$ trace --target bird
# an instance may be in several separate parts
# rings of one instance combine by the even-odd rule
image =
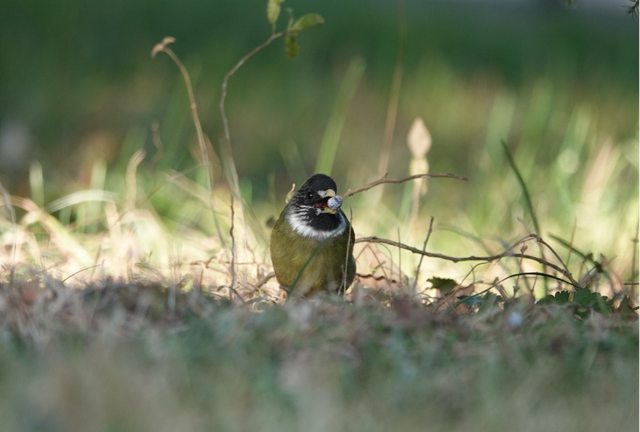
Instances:
[[[291,294],[306,296],[321,292],[343,294],[355,279],[356,265],[353,250],[355,239],[354,231],[344,212],[340,208],[343,199],[337,194],[337,186],[334,180],[327,175],[318,173],[311,176],[304,183],[293,195],[282,211],[273,228],[270,240],[270,253],[276,278],[281,287]]]

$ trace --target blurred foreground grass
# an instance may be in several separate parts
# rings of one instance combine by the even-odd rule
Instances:
[[[638,328],[636,312],[621,309],[610,314],[591,312],[583,319],[577,319],[571,306],[535,305],[527,298],[488,302],[471,309],[427,306],[404,295],[394,296],[389,305],[364,297],[350,302],[332,297],[275,305],[260,301],[238,306],[201,291],[174,292],[156,284],[112,282],[88,286],[82,291],[65,289],[59,281],[48,280],[50,289],[38,290],[28,281],[0,284],[0,413],[5,431],[83,431],[407,431],[426,430],[492,432],[509,431],[600,431],[615,424],[618,431],[634,431],[638,422]]]

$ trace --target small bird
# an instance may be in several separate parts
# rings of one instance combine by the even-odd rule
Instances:
[[[354,232],[346,216],[341,209],[342,198],[338,196],[336,183],[326,174],[314,174],[296,191],[281,213],[274,226],[271,236],[270,252],[275,274],[280,285],[288,291],[301,295],[307,295],[321,291],[333,293],[344,293],[355,277],[356,265],[353,255],[353,249],[355,238]]]

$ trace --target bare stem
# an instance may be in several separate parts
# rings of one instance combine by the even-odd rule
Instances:
[[[374,236],[370,237],[365,237],[356,239],[355,243],[379,243],[393,246],[410,251],[410,252],[432,258],[442,259],[454,262],[454,263],[468,261],[485,261],[490,262],[499,260],[506,257],[518,257],[535,261],[541,264],[546,265],[566,276],[574,283],[575,282],[569,271],[542,258],[521,253],[513,253],[512,251],[520,244],[529,240],[538,238],[537,234],[531,234],[519,240],[503,253],[489,256],[483,256],[453,257],[437,253],[426,252],[417,248],[395,241]]]
[[[420,178],[452,178],[460,180],[467,181],[469,177],[454,174],[446,173],[438,173],[434,174],[418,174],[406,177],[399,179],[388,179],[386,175],[381,178],[361,187],[354,188],[347,190],[343,195],[342,193],[342,198],[347,198],[353,195],[370,189],[381,184],[392,183],[397,184]]]
[[[422,250],[423,254],[421,254],[417,268],[414,283],[412,288],[412,292],[416,293],[415,292],[417,285],[421,266],[425,255],[424,254],[427,245],[432,232],[432,229],[434,220],[433,216],[431,216],[430,221],[428,232],[424,242]]]
[[[342,282],[341,286],[343,287],[344,291],[341,293],[344,294],[348,288],[346,284],[348,265],[352,255],[350,252],[350,248],[352,247],[351,243],[353,228],[353,212],[350,207],[350,222],[348,238],[347,246],[347,250],[343,272]]]
[[[635,238],[632,240],[633,244],[632,262],[631,271],[631,283],[632,285],[635,281],[636,265],[636,251],[638,247],[640,230],[640,223],[639,223],[636,228],[637,228]]]
[[[165,52],[173,61],[179,69],[183,77],[187,89],[190,105],[190,109],[197,136],[198,143],[206,170],[208,183],[210,188],[211,198],[209,202],[218,237],[224,247],[225,241],[220,228],[214,207],[213,201],[214,185],[213,169],[210,162],[202,128],[197,109],[192,83],[186,68],[177,56],[167,45],[176,41],[171,37],[165,37],[162,42],[156,45],[152,51],[152,58],[159,52]]]
[[[206,166],[208,181],[212,194],[214,190],[212,165],[210,163],[208,154],[198,113],[192,85],[188,72],[183,64],[174,52],[169,48],[165,46],[163,50],[172,59],[179,69],[182,75],[186,85],[190,104],[190,109],[195,127],[198,141],[203,160]]]
[[[555,250],[538,235],[535,235],[534,239],[535,238],[537,242],[547,247],[553,254],[559,262],[563,265],[565,270],[563,274],[568,277],[574,286],[578,285],[576,281],[575,281],[566,265]],[[547,262],[542,263],[547,265]]]
[[[238,61],[235,66],[226,73],[221,86],[221,95],[219,105],[223,125],[225,140],[225,149],[224,166],[226,167],[228,183],[230,183],[231,195],[231,199],[230,203],[232,218],[230,232],[232,243],[231,274],[232,272],[232,292],[235,281],[235,249],[234,226],[234,199],[234,195],[240,203],[241,217],[244,222],[244,211],[239,186],[239,179],[233,156],[231,142],[230,131],[225,109],[228,81],[247,60],[269,45],[276,39],[289,33],[287,30],[281,32],[272,34],[266,41],[257,46]]]
[[[12,205],[10,196],[0,181],[0,194],[2,198],[3,203],[10,217],[13,234],[12,250],[11,257],[11,269],[10,286],[13,284],[15,276],[16,267],[17,245],[17,230],[16,217],[14,209]]]
[[[235,220],[234,201],[234,195],[230,193],[230,200],[231,220],[229,232],[230,232],[231,242],[231,260],[230,264],[231,280],[231,292],[238,294],[234,290],[236,282],[236,271],[235,267],[236,258],[235,247],[234,224]]]
[[[261,44],[257,46],[238,61],[234,67],[228,71],[223,80],[221,88],[221,94],[219,106],[223,123],[228,165],[230,180],[232,184],[233,193],[239,198],[239,183],[237,171],[233,160],[230,133],[228,122],[225,109],[225,104],[227,92],[228,81],[246,61],[273,42],[277,38],[287,35],[289,31],[282,31],[273,34],[265,41]]]

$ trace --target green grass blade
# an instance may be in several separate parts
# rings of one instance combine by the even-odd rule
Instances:
[[[352,60],[348,68],[343,80],[332,111],[321,143],[315,172],[321,172],[330,175],[334,161],[343,127],[345,122],[349,107],[365,69],[365,63],[363,59],[358,57]]]
[[[523,178],[512,156],[507,147],[506,143],[501,139],[501,143],[508,161],[511,167],[517,178],[523,193],[527,207],[533,223],[536,234],[541,235],[540,227],[534,210],[531,198]]]

